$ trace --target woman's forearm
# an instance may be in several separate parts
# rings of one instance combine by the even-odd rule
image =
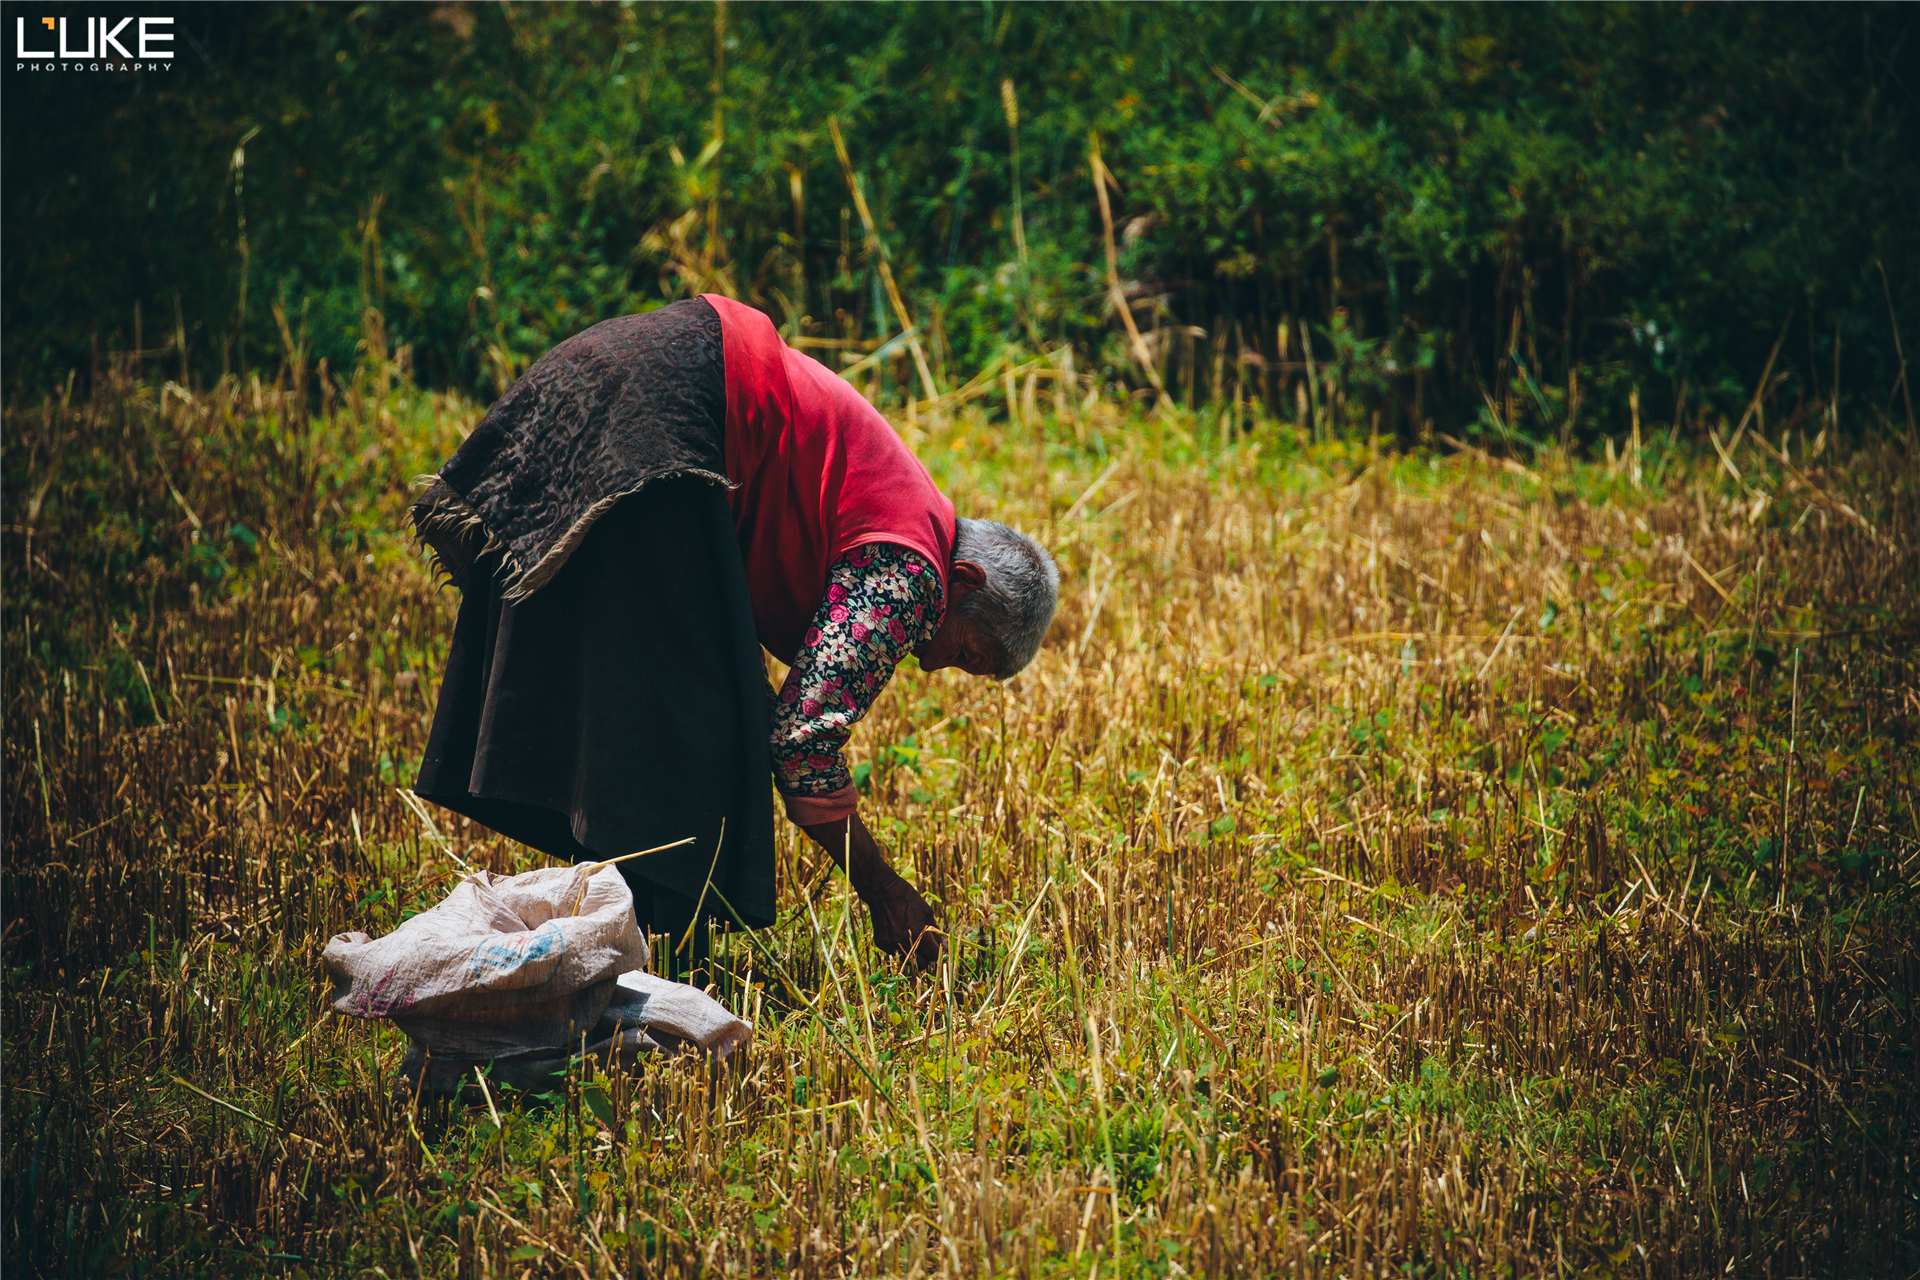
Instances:
[[[884,854],[857,813],[833,822],[804,825],[803,829],[847,875],[851,884],[864,901],[871,901],[876,892],[899,878],[887,862]]]

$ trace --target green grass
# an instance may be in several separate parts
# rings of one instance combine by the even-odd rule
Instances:
[[[1914,468],[1898,443],[1786,437],[1737,451],[1738,484],[1692,425],[1617,466],[1542,451],[1524,467],[1470,453],[1377,456],[1358,439],[1308,444],[1288,422],[1137,418],[1096,394],[1067,422],[976,407],[907,432],[963,511],[1009,518],[1052,546],[1063,568],[1060,618],[1036,665],[1009,686],[903,670],[854,740],[871,822],[942,913],[952,946],[937,973],[901,976],[871,952],[863,910],[817,853],[783,833],[779,926],[718,941],[718,996],[757,1024],[752,1050],[726,1067],[684,1059],[488,1107],[410,1109],[389,1096],[399,1034],[327,1013],[317,952],[340,929],[382,932],[441,897],[467,863],[515,871],[542,859],[446,814],[430,832],[397,795],[419,758],[454,605],[399,534],[407,477],[436,466],[480,410],[377,375],[330,389],[325,414],[282,387],[230,382],[186,398],[116,374],[89,401],[14,408],[6,417],[4,1262],[24,1274],[607,1275],[756,1274],[1909,1275],[1920,1261],[1915,1172],[1916,594]]]

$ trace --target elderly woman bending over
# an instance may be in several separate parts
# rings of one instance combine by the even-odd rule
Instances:
[[[679,937],[697,914],[729,913],[751,928],[775,919],[772,776],[788,814],[841,867],[870,911],[877,945],[925,964],[939,951],[932,914],[921,895],[895,872],[861,819],[843,747],[902,659],[1006,680],[1032,660],[1055,612],[1057,571],[1044,549],[1004,525],[961,518],[896,433],[850,385],[784,343],[760,312],[713,295],[595,325],[547,352],[498,400],[413,506],[414,525],[463,594],[417,792],[430,800],[555,857],[596,861],[693,837],[695,842],[623,863],[643,926]],[[784,685],[770,698],[760,648],[789,665]]]

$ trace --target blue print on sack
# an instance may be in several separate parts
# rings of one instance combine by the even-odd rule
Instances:
[[[539,985],[551,980],[565,951],[565,938],[557,922],[550,921],[535,930],[491,936],[474,949],[471,961],[471,975],[485,987],[497,989]]]

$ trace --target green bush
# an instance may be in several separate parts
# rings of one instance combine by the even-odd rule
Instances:
[[[10,395],[28,394],[135,342],[200,375],[278,364],[291,344],[342,369],[362,351],[408,348],[418,378],[491,393],[552,342],[599,319],[714,287],[759,304],[790,332],[869,338],[897,331],[827,130],[837,116],[902,288],[945,377],[958,382],[1005,350],[1075,342],[1082,368],[1138,381],[1107,301],[1103,232],[1087,163],[1093,134],[1120,185],[1114,210],[1128,295],[1178,394],[1201,404],[1238,386],[1290,414],[1305,323],[1316,362],[1338,367],[1352,420],[1473,431],[1482,419],[1522,436],[1618,427],[1634,384],[1650,417],[1692,407],[1738,413],[1779,334],[1788,408],[1840,393],[1904,421],[1890,311],[1920,342],[1913,14],[1903,7],[1699,6],[470,6],[183,6],[174,70],[114,77],[13,72],[4,83],[4,346]]]

